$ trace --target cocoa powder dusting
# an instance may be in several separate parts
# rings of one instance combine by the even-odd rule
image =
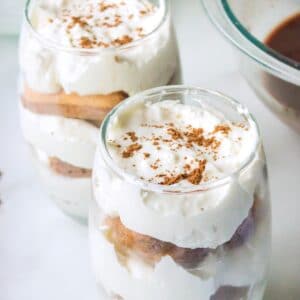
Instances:
[[[198,185],[202,182],[211,179],[205,172],[206,171],[207,159],[202,159],[208,155],[215,161],[219,159],[218,154],[218,149],[221,145],[222,140],[217,138],[221,137],[216,133],[220,133],[226,136],[232,130],[230,126],[226,124],[217,125],[212,131],[205,132],[203,128],[195,128],[190,125],[186,126],[181,129],[176,128],[174,124],[170,122],[171,123],[157,124],[142,124],[141,127],[145,127],[157,129],[159,131],[150,131],[150,135],[137,137],[135,132],[127,132],[125,136],[122,136],[123,140],[129,139],[134,143],[126,148],[122,153],[123,158],[128,158],[133,156],[135,152],[139,151],[143,146],[135,142],[140,141],[150,142],[159,151],[162,145],[165,147],[167,145],[170,151],[175,152],[182,148],[189,149],[193,148],[192,152],[196,155],[188,157],[186,155],[183,159],[185,163],[179,167],[179,171],[175,164],[174,168],[169,170],[163,170],[163,172],[159,174],[155,174],[153,178],[146,179],[152,182],[159,178],[159,184],[164,185],[173,185],[185,180],[194,185]],[[164,166],[159,159],[154,162],[149,162],[149,166],[153,171]],[[143,152],[144,159],[148,159],[151,157],[150,153]],[[159,130],[163,128],[164,134]],[[166,138],[165,133],[170,137]],[[159,153],[156,154],[159,158]]]
[[[182,139],[182,135],[180,131],[174,128],[168,128],[167,131],[170,136],[171,134],[172,139],[175,140]]]
[[[191,184],[196,185],[200,184],[203,178],[203,174],[205,170],[207,161],[205,160],[201,161],[200,160],[198,168],[194,169],[191,173],[188,174],[186,178]]]
[[[129,158],[133,156],[135,152],[140,150],[141,148],[142,150],[142,145],[141,145],[137,143],[133,144],[132,144],[125,149],[122,153],[122,157],[125,158]]]
[[[135,132],[128,132],[127,134],[130,138],[132,142],[136,142],[138,139]]]
[[[122,46],[132,42],[133,40],[133,38],[127,35],[124,35],[123,37],[115,39],[113,42],[113,45],[116,46]]]
[[[185,179],[182,174],[180,174],[176,176],[166,176],[162,179],[164,179],[162,183],[159,184],[163,185],[173,185],[181,181],[181,180]]]
[[[214,130],[213,133],[213,134],[219,132],[220,132],[225,135],[228,135],[231,130],[230,126],[225,124],[226,125],[217,125]]]

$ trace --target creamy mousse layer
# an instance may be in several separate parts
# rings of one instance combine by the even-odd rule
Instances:
[[[204,183],[209,183],[228,175],[239,169],[256,149],[257,132],[253,124],[231,122],[218,112],[210,108],[170,101],[156,103],[147,102],[124,106],[111,120],[107,133],[107,147],[114,164],[131,178],[130,182],[113,172],[101,158],[101,152],[96,155],[94,174],[95,197],[104,214],[114,217],[119,217],[123,225],[133,231],[185,248],[215,248],[229,241],[242,223],[246,219],[253,204],[256,186],[260,179],[263,155],[259,152],[250,165],[238,176],[233,176],[229,183],[214,189],[200,193],[158,193],[144,190],[141,185],[132,183],[134,181],[154,184],[167,190],[171,188],[176,191],[194,189]]]
[[[165,7],[157,7],[145,0],[77,0],[55,1],[38,0],[30,12],[30,18],[33,29],[39,38],[29,30],[25,28],[20,47],[20,60],[26,83],[35,91],[47,94],[59,93],[63,91],[67,94],[74,93],[81,95],[104,95],[116,92],[124,92],[130,95],[148,88],[167,84],[171,79],[177,67],[178,59],[176,42],[171,27],[169,18],[164,19],[164,13]],[[74,50],[96,50],[96,55],[78,55],[73,52],[54,50],[47,46],[49,42],[61,47],[67,47]],[[122,49],[127,45],[127,49]]]
[[[49,192],[56,204],[64,211],[73,216],[75,216],[83,220],[85,220],[88,214],[88,205],[92,200],[92,190],[91,181],[90,177],[73,177],[67,176],[60,174],[54,170],[50,165],[50,160],[48,155],[44,152],[39,149],[37,149],[31,145],[32,156],[35,162],[40,176],[45,186]]]
[[[123,299],[192,299],[215,300],[232,299],[236,300],[245,298],[251,290],[252,299],[260,299],[264,285],[264,278],[266,274],[266,262],[270,244],[268,233],[270,220],[267,215],[257,223],[254,234],[241,247],[220,249],[207,255],[194,270],[189,270],[176,263],[172,257],[167,255],[154,265],[150,266],[135,256],[130,259],[124,259],[122,251],[107,240],[106,235],[107,228],[101,224],[101,216],[94,213],[91,219],[90,234],[92,256],[97,280],[104,288],[108,295],[117,294]],[[238,294],[236,298],[230,296]],[[229,287],[233,287],[231,292]],[[255,297],[256,293],[260,295]]]
[[[20,105],[21,126],[25,140],[31,144],[36,148],[44,152],[48,158],[53,157],[57,158],[76,167],[92,170],[94,155],[96,148],[99,133],[97,127],[85,121],[57,116],[35,114],[29,110]]]

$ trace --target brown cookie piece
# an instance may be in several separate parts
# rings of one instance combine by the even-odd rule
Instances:
[[[62,92],[54,94],[47,94],[38,92],[33,90],[25,84],[21,98],[24,107],[37,114],[57,115],[65,117],[84,120],[95,121],[99,124],[110,110],[129,96],[123,92],[117,92],[105,95],[93,95],[81,96],[75,93],[69,94]]]
[[[76,178],[90,178],[92,173],[92,170],[88,169],[80,168],[67,163],[55,157],[50,157],[49,160],[49,165],[52,170],[57,174],[67,177]]]

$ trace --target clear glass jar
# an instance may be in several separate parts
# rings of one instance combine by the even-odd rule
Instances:
[[[98,135],[98,128],[106,113],[117,104],[129,96],[148,88],[168,84],[173,80],[180,81],[180,69],[176,39],[173,30],[168,0],[150,1],[159,7],[161,21],[158,26],[150,33],[137,40],[125,45],[106,48],[93,48],[89,49],[64,47],[45,37],[35,30],[32,20],[39,18],[40,11],[35,11],[38,1],[28,1],[25,13],[25,20],[20,41],[20,65],[21,69],[20,92],[20,107],[21,123],[24,136],[30,147],[45,185],[53,199],[64,212],[80,220],[87,220],[88,203],[91,199],[91,172]],[[46,20],[46,16],[40,16]]]
[[[261,99],[267,106],[273,112],[283,121],[298,132],[300,132],[300,102],[299,98],[300,90],[300,75],[299,64],[278,53],[265,45],[266,40],[273,31],[276,28],[290,17],[299,13],[299,1],[295,0],[255,0],[251,1],[243,0],[201,0],[210,18],[217,27],[238,50],[239,63],[242,73],[251,86]]]
[[[247,109],[234,100],[216,92],[188,87],[173,86],[153,89],[129,98],[110,113],[103,122],[101,129],[101,139],[97,148],[93,174],[94,201],[90,207],[89,223],[91,255],[99,289],[104,290],[110,299],[138,300],[142,299],[187,300],[262,300],[264,292],[269,259],[271,234],[269,193],[265,157],[257,126]],[[253,142],[253,150],[241,167],[224,177],[210,182],[204,182],[187,189],[174,185],[166,186],[150,183],[132,176],[118,166],[111,156],[107,147],[107,135],[110,127],[122,111],[130,111],[130,106],[143,102],[159,102],[164,100],[169,100],[192,104],[221,112],[229,120],[235,122],[245,122],[255,130],[257,137]],[[222,242],[211,244],[207,243],[207,237],[220,237],[224,228],[230,228],[233,219],[235,223],[231,229],[233,233],[221,238]],[[222,199],[216,206],[204,207],[216,199]],[[167,204],[175,207],[168,212],[161,208]],[[190,246],[193,239],[198,238],[197,246]],[[176,237],[177,243],[170,242],[170,237]],[[236,216],[244,210],[244,216]],[[194,207],[190,212],[187,207]],[[221,214],[216,217],[217,210]]]

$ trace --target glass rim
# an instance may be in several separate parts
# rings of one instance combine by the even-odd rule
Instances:
[[[146,191],[159,193],[178,194],[186,194],[197,193],[218,188],[229,183],[247,168],[254,160],[261,144],[261,134],[256,120],[246,107],[236,100],[235,99],[217,91],[184,85],[172,85],[170,86],[164,86],[147,90],[128,98],[119,104],[107,114],[102,123],[100,129],[100,140],[98,144],[98,148],[105,162],[119,177],[132,184]],[[204,95],[218,98],[233,108],[248,123],[251,128],[254,128],[256,135],[256,139],[254,142],[253,149],[242,164],[232,172],[216,180],[201,183],[197,185],[184,188],[180,187],[176,184],[169,186],[162,185],[148,182],[128,173],[118,166],[111,156],[107,147],[107,132],[110,122],[119,111],[121,111],[129,105],[139,102],[148,97],[161,95],[163,96],[176,93],[194,96],[199,96]],[[192,99],[196,102],[201,103],[201,99]]]
[[[212,22],[227,39],[237,48],[246,55],[274,74],[284,79],[300,84],[300,63],[294,61],[288,58],[269,47],[258,39],[252,34],[247,29],[239,20],[233,11],[228,0],[201,0],[206,13]],[[218,2],[223,14],[218,15],[224,22],[229,20],[231,27],[229,29],[216,19],[207,4],[207,1],[211,1]],[[232,33],[232,29],[235,29],[244,39],[245,44],[237,40]],[[262,55],[266,56],[268,60],[264,59]],[[272,63],[276,61],[276,64]],[[224,18],[225,15],[227,19]],[[296,73],[296,75],[292,74]]]
[[[50,49],[70,53],[76,55],[98,55],[106,53],[120,52],[134,48],[138,46],[145,41],[149,39],[167,22],[170,12],[170,0],[158,0],[162,7],[163,11],[163,15],[160,21],[154,29],[146,35],[140,38],[125,45],[119,46],[121,47],[95,48],[87,49],[64,46],[59,43],[52,40],[46,38],[36,31],[34,27],[31,22],[30,13],[30,6],[35,0],[26,0],[25,8],[24,11],[24,15],[25,25],[30,31],[37,40],[43,45]]]

